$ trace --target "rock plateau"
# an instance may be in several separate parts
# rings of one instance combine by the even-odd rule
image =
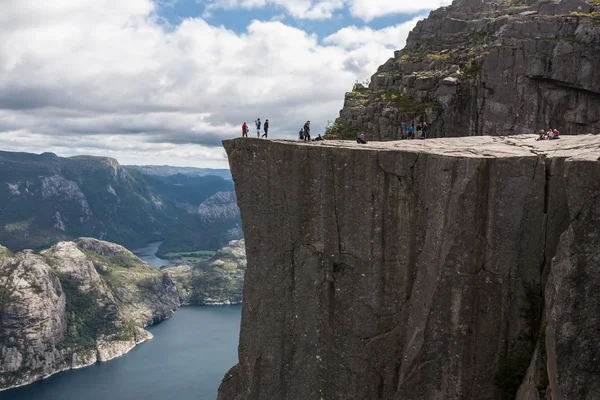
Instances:
[[[560,140],[538,142],[531,136],[450,138],[424,141],[372,142],[367,146],[336,140],[307,144],[242,138],[224,142],[229,158],[245,233],[247,262],[238,364],[225,377],[219,391],[219,400],[368,400],[426,400],[515,398],[519,400],[596,400],[600,398],[600,298],[600,135],[568,136]]]

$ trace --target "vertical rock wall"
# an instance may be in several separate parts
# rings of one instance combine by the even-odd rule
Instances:
[[[599,324],[592,317],[586,329],[583,319],[599,302],[589,294],[582,305],[577,289],[586,281],[592,291],[599,280],[592,277],[591,270],[597,269],[598,203],[600,164],[589,156],[573,158],[574,152],[600,152],[600,139],[588,136],[580,142],[543,143],[536,149],[532,138],[510,139],[476,138],[430,142],[426,145],[373,144],[363,148],[338,143],[308,145],[250,140],[225,141],[246,234],[247,264],[238,365],[225,378],[219,393],[220,400],[295,399],[462,399],[495,400],[504,393],[517,390],[500,382],[516,363],[525,371],[537,349],[548,347],[549,373],[542,368],[546,381],[533,377],[533,366],[529,367],[530,395],[521,399],[532,400],[544,395],[549,384],[556,399],[593,399],[598,394],[594,386],[599,378],[591,366],[596,358]],[[581,356],[575,356],[566,348],[579,345]],[[574,265],[558,272],[555,265]],[[577,334],[581,328],[588,333],[583,339]],[[587,256],[571,255],[575,248]],[[574,288],[563,291],[567,281]],[[584,390],[576,382],[586,382]]]

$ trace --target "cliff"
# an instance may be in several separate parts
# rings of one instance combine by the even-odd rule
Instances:
[[[226,375],[219,391],[220,400],[393,399],[429,400],[434,399],[600,399],[600,376],[597,369],[600,350],[600,280],[597,273],[600,257],[600,135],[582,135],[537,143],[532,136],[459,138],[424,141],[374,142],[368,145],[330,141],[309,144],[248,139],[225,141],[240,207],[246,243],[247,261],[238,364]]]
[[[86,238],[71,242],[62,242],[38,254],[29,250],[14,254],[0,246],[0,390],[27,384],[65,370],[79,368],[112,359],[128,352],[136,345],[152,337],[143,327],[170,317],[180,304],[179,293],[168,276],[144,263],[123,247],[106,242]]]
[[[358,132],[365,132],[371,140],[397,140],[410,123],[429,122],[429,137],[530,134],[542,129],[557,128],[564,134],[582,134],[600,131],[600,51],[600,3],[596,0],[531,1],[527,0],[455,0],[452,5],[431,12],[428,18],[419,22],[409,36],[405,48],[396,52],[372,77],[368,86],[358,84],[346,96],[344,106],[332,129],[333,135],[355,139]]]

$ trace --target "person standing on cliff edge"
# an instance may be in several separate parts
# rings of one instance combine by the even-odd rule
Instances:
[[[264,133],[261,137],[268,138],[269,121],[270,120],[266,119],[264,125]]]
[[[248,137],[248,130],[249,130],[248,126],[245,121],[242,126],[242,137]]]
[[[307,121],[304,126],[303,128],[304,132],[304,140],[306,141],[310,141],[310,121]]]
[[[262,125],[260,118],[256,118],[258,119],[255,121],[257,133],[257,137],[260,138],[261,134],[261,123]]]

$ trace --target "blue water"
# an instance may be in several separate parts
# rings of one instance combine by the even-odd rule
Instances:
[[[237,351],[241,312],[241,306],[219,306],[217,307],[181,307],[172,318],[148,329],[155,338],[136,347],[129,353],[119,358],[78,370],[64,372],[21,388],[0,392],[0,400],[211,400],[215,400],[218,387],[224,375],[237,361]]]
[[[140,345],[124,356],[105,363],[100,363],[78,370],[64,372],[27,386],[0,393],[0,399],[5,400],[170,400],[215,400],[218,387],[224,375],[237,361],[237,348],[241,306],[220,306],[218,307],[183,307],[170,319],[149,329],[154,335],[153,339]]]
[[[154,267],[159,268],[166,265],[173,265],[173,261],[162,259],[156,256],[158,249],[162,242],[153,242],[148,244],[144,247],[132,251],[134,254]]]

